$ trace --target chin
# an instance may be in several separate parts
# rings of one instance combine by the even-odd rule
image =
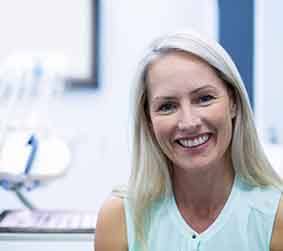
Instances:
[[[194,158],[193,160],[185,161],[187,160],[181,161],[176,161],[174,162],[173,160],[173,163],[176,163],[175,166],[186,170],[200,170],[205,171],[203,170],[208,170],[214,166],[220,165],[218,163],[220,161],[214,158],[206,158],[208,157],[203,158],[199,157],[200,158]]]

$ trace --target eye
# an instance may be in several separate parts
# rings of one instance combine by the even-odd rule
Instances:
[[[166,102],[168,103],[161,104],[158,109],[158,112],[166,114],[170,113],[174,111],[175,111],[176,107],[176,104],[171,102]]]
[[[211,100],[212,101],[214,98],[215,100],[215,97],[211,95],[203,95],[198,98],[198,103],[203,104],[209,104]]]

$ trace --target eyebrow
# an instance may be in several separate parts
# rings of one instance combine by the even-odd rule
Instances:
[[[190,92],[190,95],[193,94],[197,93],[203,90],[209,89],[211,90],[215,90],[215,87],[214,87],[210,85],[204,85],[206,86],[202,86],[198,88],[197,88]],[[153,102],[157,100],[174,100],[177,98],[173,96],[155,96],[157,97],[153,97],[152,102]]]
[[[172,96],[157,96],[152,99],[153,102],[157,100],[175,100],[176,98]]]
[[[214,90],[217,89],[213,86],[210,85],[207,85],[197,88],[190,93],[192,94],[197,93],[203,90],[210,89],[210,90]]]

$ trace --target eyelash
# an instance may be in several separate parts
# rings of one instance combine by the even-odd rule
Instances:
[[[172,111],[172,110],[176,108],[176,105],[173,103],[167,102],[169,103],[165,103],[159,106],[157,110],[159,112],[168,113]]]
[[[177,106],[176,104],[171,102],[166,102],[168,103],[161,104],[157,109],[158,112],[165,113],[165,114],[168,113],[172,112]],[[196,101],[197,104],[204,105],[209,105],[214,98],[215,100],[215,97],[211,95],[207,94],[209,95],[203,95],[198,97]]]
[[[208,104],[212,101],[211,100],[215,99],[215,97],[211,95],[203,95],[199,97],[198,98],[198,103],[204,104]]]

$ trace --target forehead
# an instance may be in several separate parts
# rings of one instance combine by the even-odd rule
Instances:
[[[160,56],[156,59],[149,65],[146,78],[148,87],[149,94],[156,91],[156,90],[164,92],[181,88],[185,88],[187,92],[194,89],[200,88],[205,85],[209,85],[213,86],[217,88],[225,88],[226,90],[226,85],[222,79],[218,75],[216,70],[205,61],[199,57],[187,52],[177,51],[172,51]]]
[[[182,51],[169,51],[162,55],[161,55],[153,60],[153,61],[148,67],[147,73],[147,77],[150,77],[156,73],[169,74],[178,70],[179,72],[183,71],[187,72],[190,70],[196,70],[207,71],[211,72],[216,73],[215,69],[208,63],[204,60],[197,56],[191,53]]]

